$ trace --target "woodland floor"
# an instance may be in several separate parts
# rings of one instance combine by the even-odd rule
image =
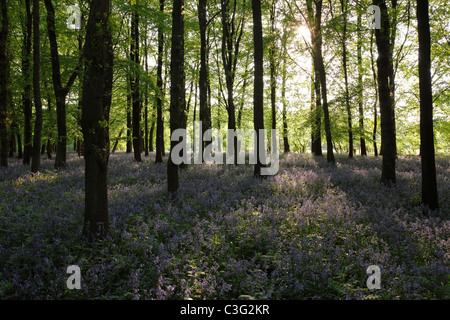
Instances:
[[[168,200],[166,189],[166,165],[154,165],[154,153],[139,164],[133,161],[133,154],[118,153],[111,155],[109,169],[109,203],[110,231],[109,238],[92,246],[85,245],[80,237],[83,220],[84,196],[84,160],[69,152],[67,169],[60,172],[53,170],[53,160],[42,159],[42,173],[34,176],[16,159],[10,159],[10,169],[0,168],[0,299],[235,299],[249,296],[259,299],[414,299],[450,298],[450,156],[437,156],[437,177],[441,210],[427,218],[420,204],[420,158],[416,156],[399,156],[397,163],[397,183],[389,188],[380,184],[381,158],[358,156],[350,160],[338,154],[336,167],[329,166],[325,159],[293,154],[282,155],[278,175],[263,180],[253,179],[253,166],[193,165],[181,172],[179,198]],[[82,275],[81,290],[69,290],[66,286],[68,265],[79,265]],[[381,289],[368,290],[366,268],[375,264],[381,269]]]

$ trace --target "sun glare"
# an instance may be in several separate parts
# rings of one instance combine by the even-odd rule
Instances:
[[[297,36],[298,36],[300,40],[305,41],[308,43],[311,43],[311,35],[310,31],[308,27],[304,25],[301,25],[297,27]]]

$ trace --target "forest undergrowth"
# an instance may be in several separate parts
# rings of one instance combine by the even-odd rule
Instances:
[[[85,244],[81,238],[84,202],[84,160],[70,152],[66,171],[53,171],[53,161],[42,158],[41,173],[33,175],[16,159],[10,159],[9,169],[0,168],[0,299],[330,299],[450,299],[450,156],[437,156],[436,163],[440,211],[425,215],[426,210],[420,206],[421,171],[419,156],[399,156],[397,163],[397,184],[388,187],[379,183],[381,172],[381,157],[358,157],[351,159],[339,154],[335,166],[330,166],[324,158],[315,158],[308,154],[282,154],[278,175],[261,180],[253,178],[253,165],[192,165],[181,171],[178,197],[174,199],[167,197],[166,164],[154,164],[154,153],[141,163],[134,162],[132,154],[119,153],[111,154],[109,168],[109,208],[110,230],[108,238],[93,245]],[[66,268],[71,265],[79,265],[82,276],[80,290],[68,290]],[[381,288],[372,290],[367,287],[367,268],[371,265],[379,266],[381,273]]]

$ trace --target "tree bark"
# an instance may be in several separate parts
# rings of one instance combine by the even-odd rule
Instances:
[[[24,140],[23,163],[25,165],[30,165],[31,161],[32,145],[32,127],[31,123],[32,113],[32,103],[31,80],[31,65],[32,43],[32,21],[31,4],[30,0],[25,0],[25,8],[26,12],[25,21],[25,26],[23,29],[23,37],[24,35],[22,53],[22,71],[24,83],[24,89],[22,97],[24,120]]]
[[[283,140],[284,152],[286,153],[290,152],[290,146],[288,136],[287,112],[286,89],[287,73],[286,64],[287,60],[286,45],[287,38],[287,34],[288,33],[284,32],[282,38],[282,61],[283,65],[282,70],[282,80],[281,97],[283,109],[282,110],[283,133]]]
[[[428,206],[430,209],[435,210],[439,208],[435,161],[433,122],[433,106],[432,89],[431,66],[431,43],[430,36],[429,11],[428,0],[419,0],[417,3],[417,15],[418,27],[419,49],[418,59],[419,71],[420,110],[420,142],[422,178],[422,203]]]
[[[242,38],[244,22],[244,17],[243,15],[236,26],[237,0],[232,1],[233,7],[230,8],[231,0],[221,0],[222,18],[222,57],[225,74],[227,92],[226,107],[228,115],[228,130],[236,130],[236,120],[234,96],[234,84],[237,67],[237,61],[240,44]],[[237,164],[237,138],[234,136],[233,143],[234,149],[230,151],[230,143],[227,143],[227,153],[234,153],[234,163]]]
[[[270,18],[269,16],[270,23],[270,27],[271,37],[273,37],[272,42],[270,45],[269,55],[270,59],[270,89],[271,111],[272,129],[276,129],[276,88],[277,84],[276,79],[276,44],[277,46],[276,39],[276,29],[275,25],[276,13],[276,1],[272,0],[270,6],[271,6],[270,11]]]
[[[392,115],[393,111],[393,101],[391,94],[390,76],[392,67],[392,62],[390,36],[390,23],[386,4],[384,0],[375,0],[374,4],[380,6],[381,16],[381,28],[375,30],[376,41],[378,52],[377,64],[378,72],[378,88],[380,104],[381,124],[381,143],[383,151],[382,168],[381,182],[387,184],[396,182],[395,163],[395,132],[393,119]]]
[[[131,73],[131,87],[132,109],[132,136],[134,156],[135,161],[140,162],[142,161],[141,154],[141,138],[140,121],[141,115],[140,84],[140,74],[139,66],[140,62],[139,57],[139,17],[138,13],[134,9],[131,22],[131,35],[130,58],[133,64],[133,69]]]
[[[162,158],[164,150],[163,129],[163,119],[162,115],[163,109],[163,101],[164,93],[162,73],[164,50],[164,38],[163,25],[161,22],[158,28],[158,46],[157,69],[157,91],[156,95],[157,109],[156,132],[156,152],[155,163],[161,163],[163,162]],[[163,15],[164,13],[164,0],[160,0],[160,14]]]
[[[371,65],[374,83],[375,89],[375,99],[373,107],[374,113],[374,123],[372,137],[375,157],[379,156],[378,155],[377,141],[376,140],[377,126],[378,114],[377,116],[378,96],[377,79],[377,75],[374,62],[373,47],[373,34],[375,33],[371,33],[370,49],[371,61]]]
[[[171,76],[170,101],[170,127],[171,135],[177,129],[182,128],[184,121],[184,114],[186,106],[185,95],[184,51],[184,19],[183,15],[184,5],[184,0],[174,0],[172,15],[172,39],[170,71]],[[179,180],[178,165],[174,164],[172,160],[172,154],[173,148],[177,145],[178,141],[171,141],[171,148],[167,166],[168,182],[168,192],[173,195],[176,194],[179,188]]]
[[[319,72],[316,68],[318,56],[315,52],[316,51],[315,36],[312,37],[313,51],[313,60],[311,86],[311,106],[314,117],[311,130],[312,134],[311,147],[312,154],[315,156],[322,156],[322,141],[321,137],[322,115],[323,110],[321,101],[320,78]]]
[[[43,117],[42,112],[42,105],[40,87],[40,33],[39,29],[40,25],[40,19],[39,0],[33,0],[33,90],[35,109],[35,122],[33,142],[31,166],[31,172],[35,173],[40,170],[41,152],[41,138]]]
[[[148,84],[147,80],[145,84],[144,99],[144,106],[145,104],[144,113],[144,152],[145,156],[149,156],[149,138],[148,117]],[[144,40],[144,50],[145,70],[145,74],[148,74],[148,50],[147,37],[145,37]],[[151,151],[153,151],[152,140],[150,140],[151,148],[150,146]],[[153,119],[153,115],[152,117],[152,130],[153,128],[154,123]],[[152,138],[152,134],[149,136]]]
[[[20,159],[24,158],[23,157],[22,140],[22,138],[20,132],[17,132],[16,137],[17,135],[17,144],[18,154],[17,158]]]
[[[75,69],[69,79],[67,84],[63,88],[62,84],[59,57],[55,21],[55,11],[51,0],[44,0],[47,12],[47,27],[50,45],[53,86],[56,100],[57,120],[58,137],[57,142],[57,150],[54,168],[57,169],[62,169],[66,167],[67,132],[66,121],[66,97],[76,78],[79,72],[79,64]]]
[[[360,151],[362,156],[367,156],[367,153],[365,139],[363,135],[364,133],[364,108],[363,103],[364,105],[363,94],[363,76],[362,53],[362,32],[361,13],[362,12],[358,11],[357,22],[357,54],[358,76],[358,101],[359,119],[360,141]]]
[[[8,143],[7,120],[8,116],[7,114],[8,96],[7,92],[8,86],[7,87],[8,79],[8,67],[7,45],[9,29],[7,4],[6,0],[0,0],[1,10],[1,19],[0,42],[0,142],[1,146],[0,157],[0,166],[4,167],[8,167]]]
[[[131,86],[131,76],[128,76],[127,83],[127,103],[126,108],[127,108],[126,112],[127,118],[127,138],[126,149],[126,153],[131,153],[132,151],[132,107]],[[133,71],[129,70],[130,74]]]
[[[253,24],[254,55],[254,98],[253,96],[254,104],[254,126],[256,137],[254,144],[255,155],[257,160],[254,169],[254,177],[259,178],[263,177],[261,174],[261,168],[264,166],[259,156],[260,142],[264,137],[260,135],[260,130],[264,129],[264,116],[263,112],[264,94],[264,85],[263,78],[264,74],[263,67],[263,41],[262,28],[261,5],[261,0],[252,0]]]
[[[326,74],[323,60],[322,47],[322,32],[321,28],[322,6],[322,0],[314,1],[315,5],[314,24],[314,37],[315,41],[314,48],[314,68],[318,74],[320,80],[320,84],[322,105],[324,120],[324,125],[326,137],[327,149],[327,161],[331,163],[335,162],[334,156],[333,147],[330,124],[327,94]],[[310,4],[309,7],[313,7]]]
[[[199,101],[200,105],[199,107],[200,111],[199,113],[200,121],[202,124],[202,130],[201,135],[203,135],[205,131],[211,128],[211,110],[208,99],[209,74],[208,59],[208,52],[207,29],[207,0],[199,0],[198,5],[198,15],[200,31],[200,63],[199,86]],[[207,142],[203,142],[199,149],[200,153],[203,154],[203,151],[207,144]]]
[[[83,235],[90,241],[104,238],[109,231],[107,186],[107,175],[109,155],[109,138],[107,124],[110,99],[108,96],[111,91],[109,78],[112,78],[112,67],[111,62],[112,46],[108,21],[110,10],[110,0],[92,0],[90,6],[90,12],[87,26],[85,50],[84,54],[86,66],[84,76],[82,96],[82,127],[84,140],[85,176],[85,209]]]
[[[342,51],[343,67],[344,75],[345,93],[344,95],[347,114],[348,132],[349,151],[348,155],[349,159],[353,157],[353,139],[352,120],[352,116],[350,104],[349,89],[348,77],[347,58],[347,46],[346,42],[347,38],[347,0],[341,0],[341,9],[343,16],[343,23],[342,46]]]

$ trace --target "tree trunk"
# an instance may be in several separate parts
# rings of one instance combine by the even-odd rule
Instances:
[[[382,169],[381,182],[387,184],[396,182],[395,163],[395,134],[394,125],[392,117],[392,104],[390,82],[389,78],[392,67],[392,59],[390,47],[390,24],[386,4],[384,0],[376,0],[374,3],[380,7],[381,15],[381,29],[376,29],[375,33],[378,52],[377,64],[378,72],[378,88],[380,104],[381,124],[381,143],[383,151]]]
[[[25,7],[26,11],[25,22],[25,26],[23,29],[23,37],[24,35],[22,53],[22,70],[24,85],[24,89],[22,99],[23,103],[24,123],[24,141],[23,164],[26,165],[30,165],[31,161],[32,143],[31,141],[32,137],[32,127],[31,123],[32,113],[32,103],[31,80],[31,63],[32,37],[32,17],[30,0],[25,0]]]
[[[185,95],[184,50],[184,19],[183,15],[184,5],[184,0],[174,0],[172,15],[172,38],[170,72],[171,76],[170,101],[170,129],[171,135],[176,130],[182,127],[185,115],[184,114],[186,106]],[[173,148],[177,145],[178,141],[171,141],[171,148],[167,166],[168,182],[168,192],[173,195],[176,194],[179,188],[179,180],[178,165],[174,164],[172,160],[172,154]]]
[[[14,157],[14,153],[16,148],[16,142],[15,129],[15,125],[14,122],[11,126],[11,130],[7,136],[9,139],[8,157],[10,158]]]
[[[163,62],[164,48],[164,37],[163,24],[161,23],[158,27],[158,46],[157,69],[157,91],[156,95],[157,109],[156,132],[156,152],[155,163],[161,163],[163,162],[162,158],[164,150],[163,129],[163,119],[162,115],[163,109],[163,101],[164,93],[162,73]],[[164,0],[160,0],[160,14],[163,15],[164,13]]]
[[[7,120],[7,112],[8,96],[7,92],[8,86],[8,67],[7,45],[9,28],[8,17],[7,4],[6,0],[0,0],[1,10],[1,20],[0,43],[0,142],[1,146],[0,159],[0,166],[4,167],[8,167],[8,143]]]
[[[54,168],[57,169],[62,169],[66,167],[67,132],[66,121],[66,97],[79,72],[79,64],[75,69],[64,88],[62,84],[60,67],[58,47],[56,34],[55,17],[55,11],[51,0],[45,0],[45,4],[47,12],[47,27],[50,45],[52,70],[52,77],[55,96],[56,100],[57,120],[58,137],[57,142],[57,151]]]
[[[276,129],[276,85],[277,87],[276,78],[276,44],[277,46],[276,37],[275,17],[276,13],[276,1],[272,0],[271,4],[270,13],[270,28],[271,36],[273,37],[272,42],[270,45],[269,55],[270,65],[270,89],[271,111],[272,129]]]
[[[228,115],[228,130],[236,130],[236,121],[234,97],[234,84],[237,67],[237,61],[241,38],[242,38],[244,22],[244,15],[240,20],[237,25],[235,20],[237,12],[237,0],[232,3],[233,7],[230,9],[231,1],[227,0],[221,0],[222,18],[222,57],[225,74],[227,93],[226,107]],[[232,141],[228,141],[227,146],[227,154],[233,153],[234,163],[237,164],[237,139],[235,136]],[[230,148],[230,144],[232,143],[234,147],[232,151]]]
[[[319,72],[316,68],[317,60],[318,57],[316,53],[315,36],[312,37],[313,49],[313,65],[312,69],[311,90],[311,106],[314,117],[311,130],[312,142],[311,149],[313,156],[322,156],[322,147],[321,132],[322,105],[321,101],[320,80]]]
[[[309,28],[311,33],[312,59],[311,93],[311,103],[315,99],[315,107],[311,104],[314,119],[312,124],[311,133],[311,151],[314,156],[322,156],[321,126],[321,120],[323,111],[322,102],[321,85],[320,87],[321,79],[319,64],[320,65],[321,46],[320,23],[320,13],[314,12],[313,2],[312,0],[308,0],[306,4],[307,6]]]
[[[283,138],[284,152],[286,153],[290,152],[290,148],[288,136],[287,113],[286,87],[287,76],[286,61],[287,60],[286,45],[285,40],[288,38],[284,36],[287,34],[283,34],[283,44],[282,46],[284,51],[283,52],[282,60],[283,64],[282,73],[282,80],[281,97],[283,109],[282,110],[283,133]]]
[[[127,118],[127,138],[126,149],[126,153],[131,153],[132,151],[132,113],[131,111],[132,107],[131,88],[130,84],[131,82],[131,78],[130,76],[127,80],[127,112],[126,110]],[[131,72],[131,70],[128,71]]]
[[[256,159],[256,163],[254,167],[254,177],[259,178],[263,177],[261,174],[261,168],[264,166],[259,155],[260,145],[260,141],[264,139],[260,134],[264,127],[264,115],[263,111],[264,95],[264,85],[263,78],[264,74],[263,67],[263,42],[262,27],[261,4],[261,0],[252,0],[253,24],[254,55],[254,98],[253,96],[254,104],[254,120],[255,138],[254,147]]]
[[[40,170],[41,153],[40,155],[41,147],[41,137],[43,117],[42,112],[42,105],[40,87],[40,33],[39,29],[40,25],[40,21],[39,0],[33,0],[33,89],[35,109],[35,122],[33,142],[31,166],[31,170],[34,174]]]
[[[149,137],[148,118],[148,83],[147,80],[145,84],[144,99],[145,108],[144,111],[144,152],[145,156],[149,156]],[[147,37],[144,37],[144,50],[145,70],[145,74],[148,74],[148,52]],[[152,118],[152,129],[153,127],[153,116]],[[153,152],[153,147],[150,148]]]
[[[119,141],[123,133],[124,129],[125,128],[121,128],[121,131],[120,129],[119,134],[117,140],[115,142],[112,150],[111,153],[115,153],[115,152],[117,149]]]
[[[328,107],[327,92],[326,75],[325,68],[323,60],[322,47],[321,20],[322,12],[322,0],[314,1],[315,5],[315,16],[314,20],[315,24],[314,27],[315,35],[314,37],[316,42],[314,46],[315,50],[315,57],[314,61],[315,65],[315,69],[318,73],[320,80],[321,95],[323,112],[324,120],[324,125],[326,137],[327,149],[327,161],[331,163],[335,163],[333,148]]]
[[[347,0],[341,0],[341,8],[343,16],[343,23],[342,46],[342,50],[343,67],[344,75],[345,93],[344,95],[347,114],[348,130],[349,151],[348,155],[349,159],[353,157],[353,139],[352,120],[352,116],[350,104],[349,89],[348,77],[347,62],[347,47],[346,43],[347,37]]]
[[[20,159],[24,158],[23,157],[22,144],[22,138],[20,132],[17,132],[17,146],[18,154],[17,158]]]
[[[112,52],[112,45],[109,33],[108,20],[110,9],[110,0],[91,0],[90,13],[87,25],[85,52],[86,70],[84,74],[82,97],[82,125],[84,141],[85,175],[85,210],[83,234],[89,241],[105,238],[109,228],[107,186],[107,174],[109,154],[109,139],[107,127],[107,123],[110,99],[108,97],[111,91],[109,78],[112,71],[112,65],[108,65],[111,60],[109,56]]]
[[[377,75],[374,62],[373,47],[373,33],[374,35],[373,31],[371,34],[370,49],[371,61],[371,65],[374,83],[375,91],[375,100],[373,108],[374,112],[374,123],[372,137],[374,149],[374,154],[376,158],[378,155],[378,151],[376,139],[377,127],[377,121],[378,115],[377,117],[378,96],[377,79]]]
[[[208,64],[208,53],[207,30],[207,0],[199,0],[198,5],[198,13],[200,32],[200,63],[199,86],[199,97],[200,121],[202,124],[202,130],[201,135],[203,135],[205,131],[211,128],[211,108],[208,102],[209,71]],[[203,151],[206,146],[207,142],[203,142],[199,149],[200,154],[203,154]]]
[[[362,30],[361,17],[361,13],[362,12],[358,11],[357,22],[357,54],[358,76],[358,101],[359,119],[360,141],[360,148],[361,156],[367,156],[366,145],[364,135],[363,137],[364,131],[364,115],[363,102],[364,104],[363,95],[363,76],[362,53]]]
[[[47,149],[47,157],[48,159],[52,159],[52,148],[51,135],[50,133],[50,137],[47,140],[46,151]]]
[[[419,49],[418,61],[419,67],[420,112],[420,140],[422,179],[422,203],[430,207],[430,209],[435,210],[439,208],[435,161],[433,122],[433,106],[431,68],[431,55],[430,48],[431,42],[430,38],[429,9],[428,0],[419,0],[417,3],[417,15],[418,27]]]
[[[140,127],[141,109],[140,92],[139,87],[140,79],[139,72],[140,74],[139,65],[140,62],[139,57],[139,17],[138,12],[134,11],[132,16],[131,25],[131,35],[130,58],[133,64],[133,69],[131,73],[131,86],[132,108],[132,136],[134,156],[135,161],[140,162],[142,161],[141,154],[141,132]]]

